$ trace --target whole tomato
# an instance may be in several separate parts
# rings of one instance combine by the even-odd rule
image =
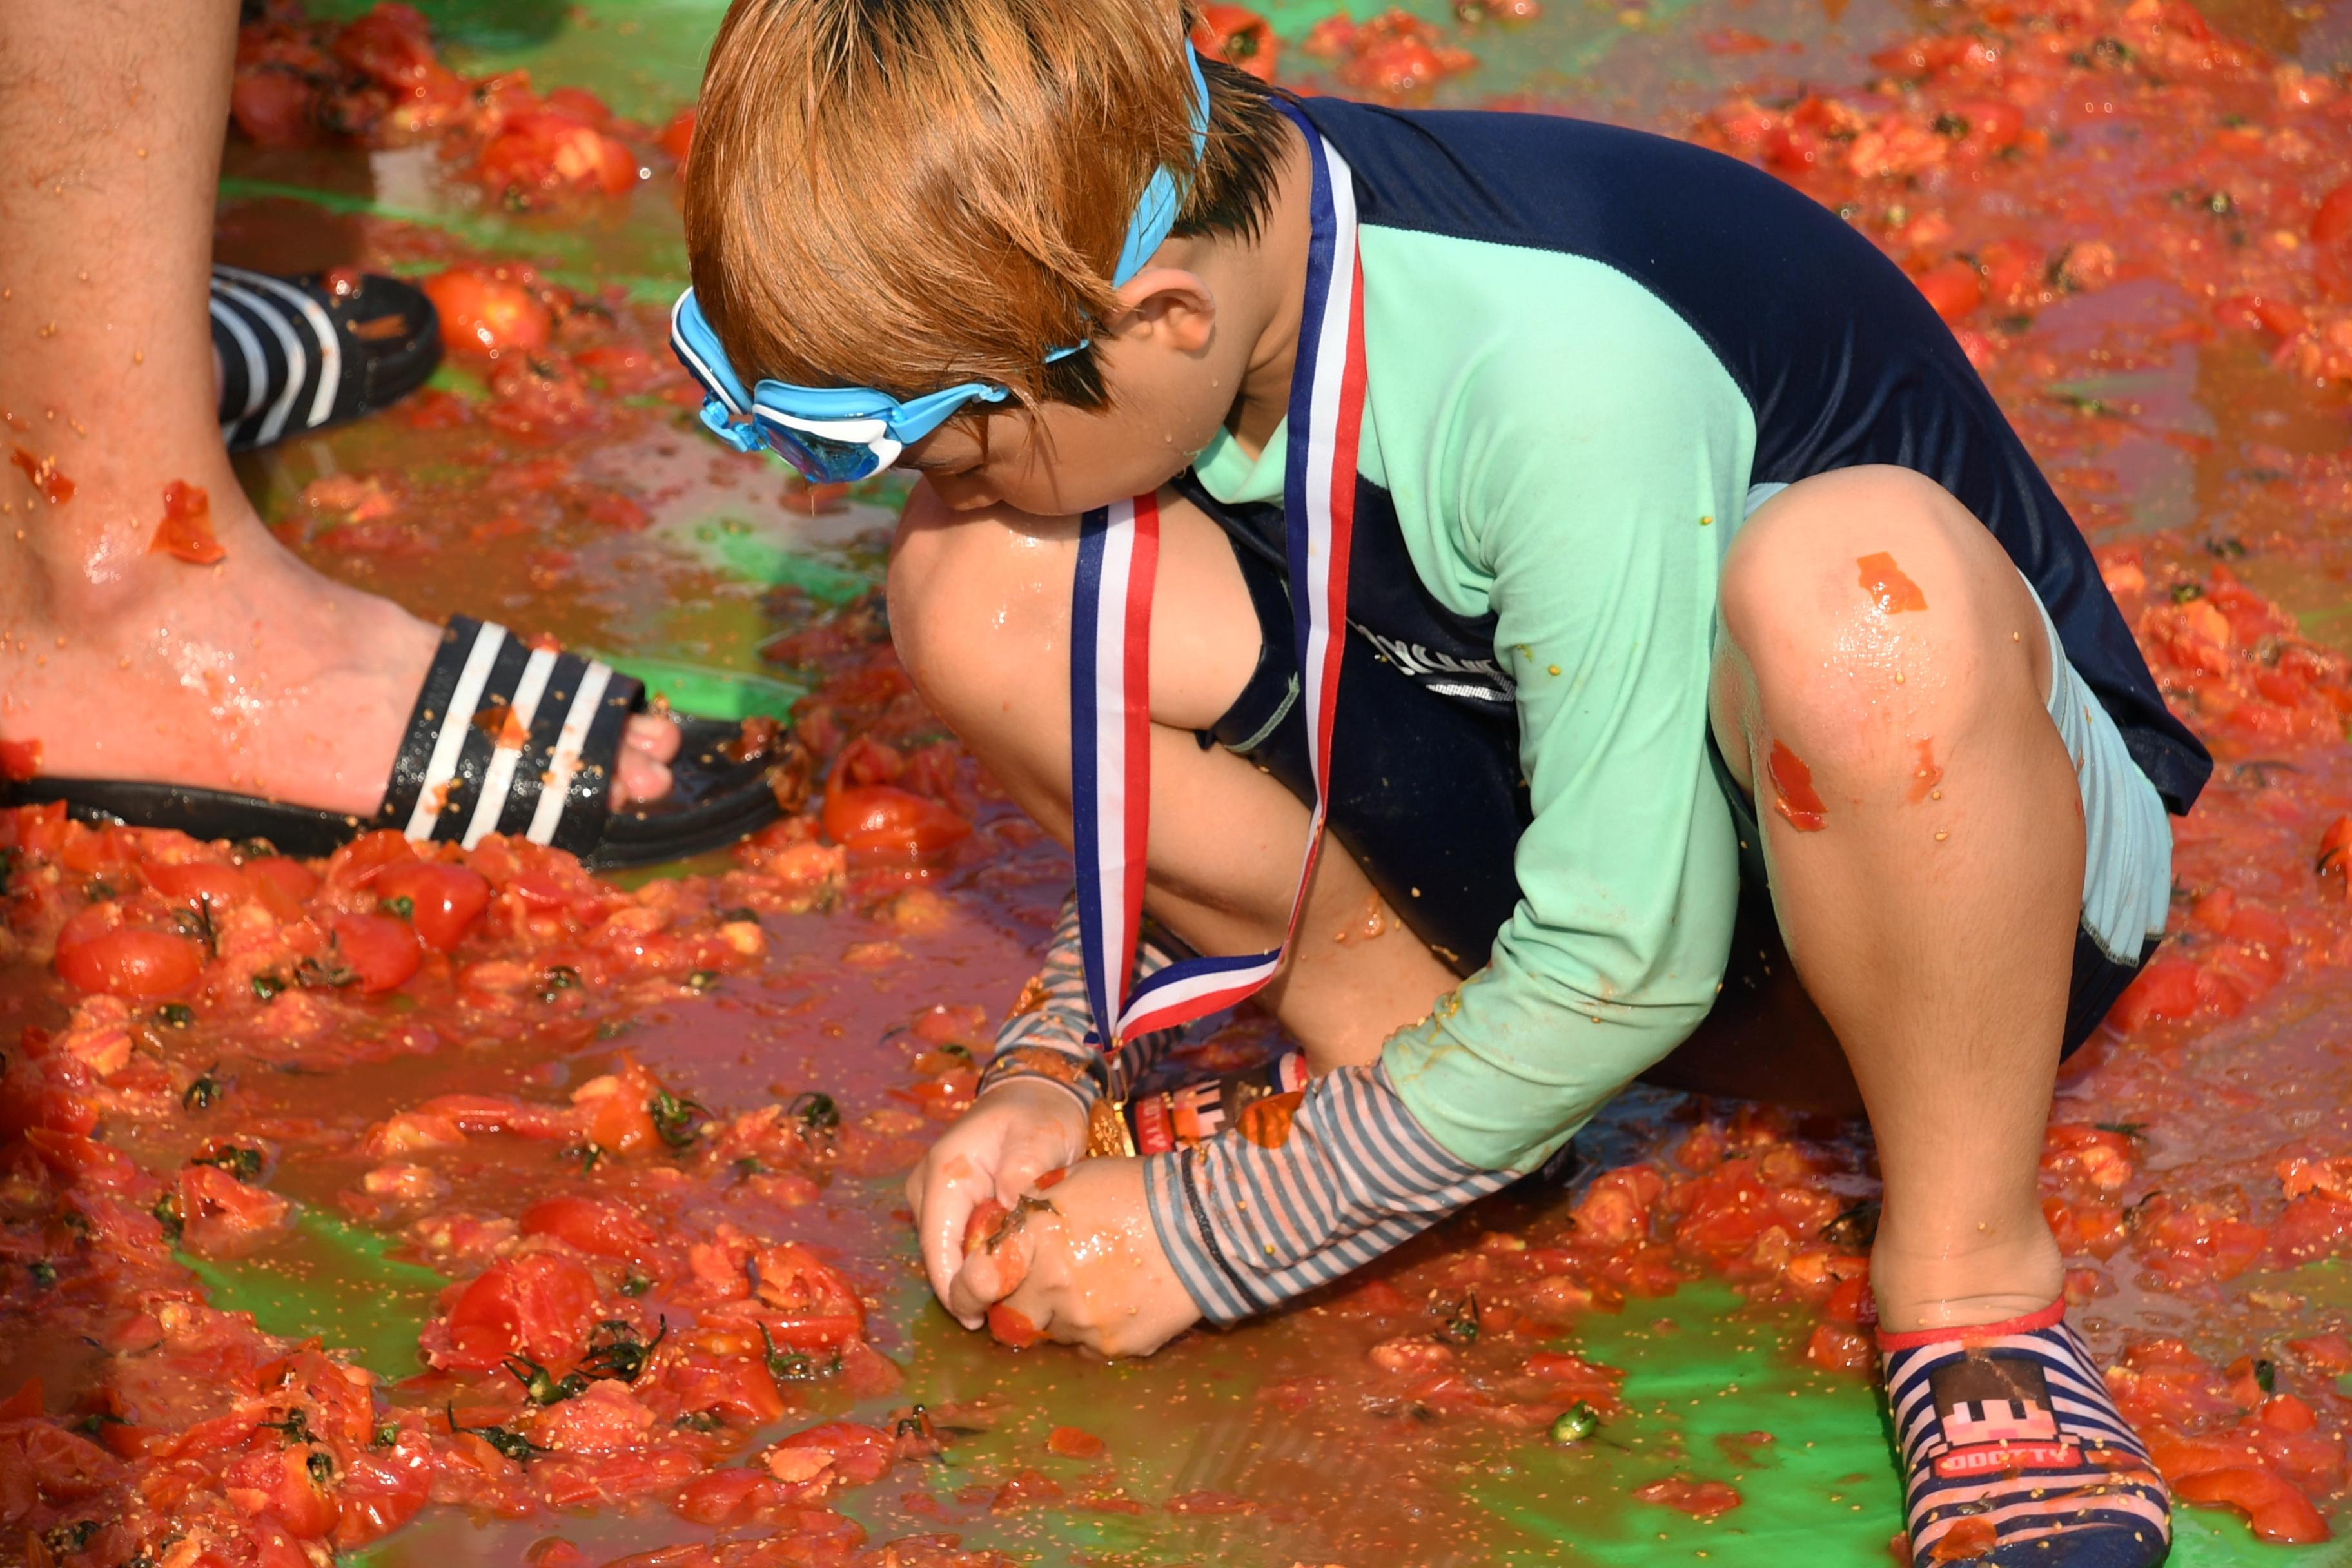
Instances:
[[[825,833],[849,852],[853,860],[871,864],[891,861],[919,861],[934,858],[970,834],[971,826],[953,810],[939,803],[887,784],[845,785],[837,768],[827,784],[821,819]]]
[[[458,267],[425,280],[422,287],[438,312],[443,342],[450,351],[495,356],[507,349],[535,350],[547,346],[554,325],[550,311],[533,292],[519,284],[477,268]]]
[[[335,942],[342,959],[355,974],[363,994],[374,994],[394,989],[415,974],[422,963],[422,952],[417,933],[404,921],[383,915],[352,914],[337,916],[331,923]]]
[[[486,879],[467,867],[425,861],[390,866],[376,878],[373,888],[387,912],[407,920],[424,944],[445,954],[454,949],[488,905],[491,890]]]
[[[140,1001],[170,996],[187,989],[201,976],[205,961],[202,949],[193,941],[162,931],[118,929],[95,933],[68,946],[62,932],[55,961],[58,974],[79,989]]]
[[[1266,18],[1241,5],[1212,4],[1202,6],[1191,37],[1194,46],[1203,54],[1236,67],[1263,81],[1274,80],[1279,44]]]
[[[1982,279],[1974,266],[1955,258],[1932,267],[1913,280],[1938,315],[1948,323],[1958,323],[1983,301]]]

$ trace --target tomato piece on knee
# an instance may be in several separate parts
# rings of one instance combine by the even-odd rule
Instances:
[[[422,951],[416,933],[404,921],[382,915],[352,914],[335,917],[332,925],[335,942],[343,961],[356,975],[363,994],[375,994],[396,988],[415,973],[422,962]]]

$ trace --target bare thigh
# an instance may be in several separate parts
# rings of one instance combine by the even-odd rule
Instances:
[[[1310,820],[1307,807],[1283,785],[1241,757],[1196,739],[1231,707],[1255,666],[1260,642],[1255,613],[1223,530],[1181,497],[1162,492],[1160,553],[1151,626],[1151,814],[1146,908],[1202,953],[1237,955],[1276,946],[1286,931]],[[899,526],[890,567],[889,603],[894,640],[915,685],[1031,817],[1067,846],[1071,837],[1069,687],[1070,603],[1076,555],[1076,520],[1035,518],[1000,508],[953,513],[919,487]],[[1357,862],[1327,833],[1290,961],[1260,997],[1305,1047],[1317,1068],[1374,1060],[1388,1034],[1422,1017],[1454,981],[1446,967],[1384,907]]]

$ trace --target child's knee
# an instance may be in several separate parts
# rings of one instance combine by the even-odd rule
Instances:
[[[1807,732],[1820,744],[1885,750],[1924,724],[1964,726],[1984,712],[2043,699],[2049,676],[2046,636],[2030,590],[1982,525],[1935,481],[1901,468],[1875,468],[1840,471],[1793,486],[1759,511],[1727,555],[1720,592],[1723,627],[1752,681],[1756,701],[1778,730]]]
[[[1025,712],[1048,688],[1059,702],[1066,684],[1039,674],[1059,675],[1066,647],[1070,567],[1067,550],[1055,547],[1056,532],[1035,519],[1021,517],[1019,528],[995,509],[976,512],[951,512],[926,484],[913,489],[894,540],[886,585],[891,638],[904,668],[923,698],[959,732],[1008,711]]]

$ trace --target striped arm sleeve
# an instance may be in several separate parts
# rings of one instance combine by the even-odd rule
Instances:
[[[1520,1173],[1480,1170],[1448,1153],[1420,1126],[1395,1091],[1383,1066],[1334,1070],[1307,1086],[1282,1141],[1271,1148],[1230,1130],[1194,1147],[1144,1160],[1147,1198],[1158,1237],[1196,1305],[1210,1321],[1225,1324],[1270,1309],[1358,1268],[1471,1202],[1509,1184]]]
[[[1108,1089],[1115,1099],[1125,1099],[1132,1083],[1178,1039],[1181,1030],[1164,1030],[1130,1039],[1108,1063],[1087,1039],[1092,1022],[1083,968],[1079,920],[1075,891],[1065,901],[1039,973],[1029,982],[996,1036],[994,1053],[978,1086],[979,1093],[1012,1078],[1040,1079],[1061,1085],[1088,1107]],[[1167,967],[1172,957],[1147,934],[1138,944],[1134,977],[1139,981]]]

